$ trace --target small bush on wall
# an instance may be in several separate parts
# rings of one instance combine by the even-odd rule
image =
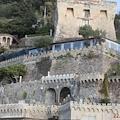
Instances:
[[[23,96],[24,99],[28,98],[27,97],[27,93],[28,92],[24,91]]]

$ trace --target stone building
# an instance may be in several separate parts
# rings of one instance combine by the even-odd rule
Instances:
[[[2,46],[6,48],[10,48],[8,47],[14,43],[12,42],[16,42],[16,40],[12,35],[6,34],[0,34],[0,46]]]
[[[57,42],[65,39],[66,38],[80,38],[79,32],[78,32],[80,27],[86,25],[91,25],[94,30],[99,29],[105,31],[106,31],[106,37],[112,40],[116,40],[116,38],[114,26],[114,20],[116,8],[117,7],[116,2],[110,2],[103,0],[57,0],[57,3],[55,13],[55,35],[54,42]]]

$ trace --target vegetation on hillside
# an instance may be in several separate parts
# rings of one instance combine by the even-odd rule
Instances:
[[[0,33],[4,33],[15,34],[20,38],[27,34],[34,34],[45,35],[49,34],[50,29],[54,29],[54,21],[53,23],[54,12],[56,1],[57,0],[0,0]],[[115,18],[115,27],[117,36],[117,40],[120,41],[120,12]],[[94,33],[94,37],[97,37],[100,31],[101,30],[96,30]],[[87,35],[83,36],[86,38],[88,37],[91,31],[91,28],[89,27],[90,32],[89,30],[87,34]],[[81,33],[83,31],[80,31],[80,35]]]
[[[10,80],[7,82],[13,82],[13,78],[15,78],[21,76],[19,75],[24,76],[27,71],[25,69],[25,65],[21,64],[15,64],[17,65],[13,65],[6,67],[4,67],[0,68],[0,81],[5,80]]]
[[[17,34],[19,38],[20,38],[27,34],[48,34],[51,28],[53,29],[54,27],[53,19],[53,15],[55,4],[55,0],[0,0],[0,33],[6,33],[13,34]]]
[[[0,50],[0,55],[4,53],[6,50],[4,47],[1,47]]]

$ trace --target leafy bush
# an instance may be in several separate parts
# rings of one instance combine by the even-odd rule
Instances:
[[[23,96],[24,99],[28,98],[27,97],[27,93],[28,92],[24,91]]]
[[[79,34],[83,36],[84,39],[87,39],[91,37],[98,38],[100,38],[105,37],[106,33],[107,32],[97,29],[98,30],[93,30],[91,26],[89,25],[85,25],[81,27],[80,26],[79,33]]]
[[[66,57],[69,58],[74,58],[70,53],[66,53],[66,55],[61,55],[57,57],[57,59],[61,59]]]
[[[4,47],[1,47],[0,50],[0,54],[4,53],[6,50]]]
[[[17,98],[17,93],[15,93],[15,98]]]
[[[53,38],[49,37],[42,37],[38,39],[37,38],[34,42],[34,45],[37,49],[45,47],[46,47],[48,50],[50,45],[53,41]]]
[[[36,93],[34,89],[33,94],[35,97],[35,93]]]
[[[80,27],[79,32],[81,36],[82,34],[83,38],[87,39],[91,36],[93,35],[93,31],[91,26],[87,25]]]
[[[18,65],[13,65],[6,67],[4,67],[0,68],[0,80],[4,79],[6,77],[12,81],[12,77],[13,78],[16,76],[20,76],[20,75],[24,76],[27,71],[25,69],[25,65],[21,64],[16,64]]]
[[[101,99],[100,103],[110,103],[110,99],[106,98],[105,99]]]
[[[47,33],[42,33],[40,34],[34,34],[26,35],[29,37],[41,36],[50,35]]]
[[[99,55],[95,55],[93,51],[90,51],[88,54],[88,56],[90,59],[95,58],[99,57],[97,56]]]

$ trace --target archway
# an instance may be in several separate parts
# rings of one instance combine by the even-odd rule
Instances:
[[[49,89],[45,92],[45,105],[55,105],[56,103],[56,93],[54,89],[51,88]]]
[[[6,37],[3,37],[3,45],[7,44],[6,43]]]
[[[62,103],[64,98],[66,99],[68,95],[68,93],[71,97],[71,93],[69,88],[65,87],[61,90],[60,95],[60,103]]]
[[[7,39],[7,44],[10,45],[10,38]]]

